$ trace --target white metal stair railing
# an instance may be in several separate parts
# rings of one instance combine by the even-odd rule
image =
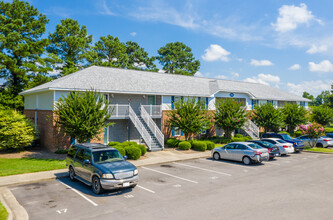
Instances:
[[[163,134],[151,117],[146,110],[145,108],[146,107],[141,105],[140,108],[140,114],[142,118],[148,126],[151,131],[154,135],[162,147],[163,149],[164,143],[164,136]]]
[[[243,127],[243,129],[251,138],[255,139],[259,138],[259,127],[250,120],[247,120],[247,121]]]
[[[141,105],[151,117],[162,117],[162,106],[160,105]]]
[[[152,142],[152,138],[151,136],[146,129],[134,111],[130,105],[129,107],[129,117],[131,121],[132,121],[134,125],[137,129],[139,133],[145,142],[149,150],[151,150]]]

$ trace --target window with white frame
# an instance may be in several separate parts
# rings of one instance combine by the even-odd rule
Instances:
[[[300,102],[300,106],[301,106],[305,107],[305,103],[306,102],[302,101]]]
[[[181,136],[181,130],[177,127],[175,127],[174,130],[174,136]]]
[[[259,100],[252,100],[252,108],[253,110],[255,106],[258,105],[259,105]]]

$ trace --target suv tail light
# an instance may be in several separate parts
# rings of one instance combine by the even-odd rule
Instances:
[[[263,153],[261,152],[255,151],[254,154],[257,155],[261,155]]]
[[[288,146],[287,145],[283,145],[284,148],[288,148]]]
[[[274,149],[272,148],[268,148],[268,152],[272,151]]]

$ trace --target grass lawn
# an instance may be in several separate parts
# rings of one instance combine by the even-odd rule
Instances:
[[[4,206],[0,203],[0,219],[3,220],[7,219],[8,215],[7,211]]]
[[[4,176],[20,174],[27,173],[52,170],[58,169],[62,169],[66,168],[64,160],[41,159],[25,158],[15,159],[9,158],[0,158],[0,176]]]
[[[303,149],[306,151],[321,152],[329,153],[333,153],[333,149],[327,148],[319,148],[315,147],[313,148],[307,148]]]

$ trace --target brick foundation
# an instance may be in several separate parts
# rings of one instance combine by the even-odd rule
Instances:
[[[60,128],[56,126],[55,120],[55,116],[52,110],[37,110],[37,129],[39,133],[41,147],[50,151],[54,152],[59,149],[68,149],[70,146],[70,137],[65,135]],[[31,120],[34,125],[35,123],[35,110],[24,110],[24,114],[25,114],[27,118]],[[104,131],[97,136],[101,139],[94,138],[90,143],[104,143]]]

